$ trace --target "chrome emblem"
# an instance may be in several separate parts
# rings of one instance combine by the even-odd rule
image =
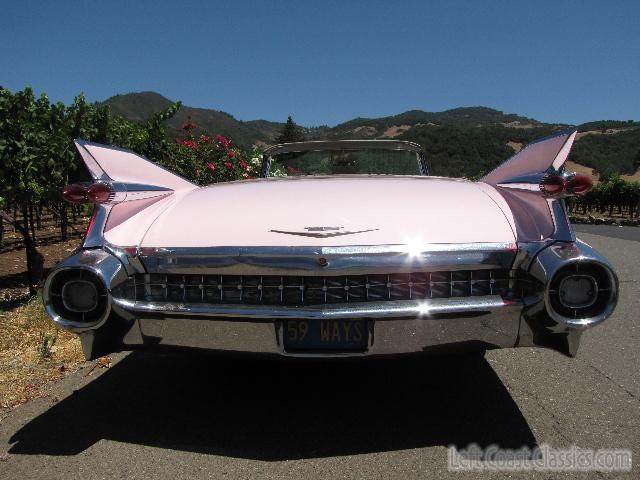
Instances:
[[[323,226],[319,226],[317,227],[304,227],[304,229],[310,232],[335,231],[338,230],[345,228],[343,227],[339,227]]]
[[[312,230],[305,232],[288,231],[274,230],[270,230],[270,232],[299,236],[302,236],[316,238],[328,238],[340,236],[350,235],[380,230],[377,228],[355,231],[335,231],[336,227],[307,227],[304,229],[328,229],[326,230]],[[340,229],[344,227],[337,227]]]

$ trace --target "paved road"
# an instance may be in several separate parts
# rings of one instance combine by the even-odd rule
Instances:
[[[626,226],[595,225],[584,224],[574,226],[579,235],[585,233],[602,236],[636,241],[640,241],[640,227]]]
[[[385,478],[478,478],[474,475],[447,472],[447,445],[498,445],[507,449],[548,444],[557,448],[629,448],[640,456],[640,285],[637,280],[640,258],[640,242],[582,233],[583,239],[607,254],[619,270],[622,297],[616,314],[607,323],[585,334],[578,357],[572,360],[552,351],[531,348],[491,351],[484,357],[435,358],[382,362],[333,363],[329,365],[232,360],[198,356],[153,356],[142,354],[120,355],[114,367],[93,377],[74,376],[57,385],[57,398],[39,399],[19,408],[0,424],[0,454],[8,451],[8,458],[0,463],[0,479],[71,478]],[[621,475],[586,474],[586,478],[639,478],[637,471]],[[492,476],[531,478],[526,474],[501,472]],[[559,474],[534,474],[538,478],[558,478]],[[567,478],[585,478],[575,473]]]

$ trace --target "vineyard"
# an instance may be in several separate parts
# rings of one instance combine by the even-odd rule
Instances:
[[[601,216],[625,218],[632,219],[640,217],[640,182],[636,181],[632,182],[622,180],[619,176],[615,176],[596,184],[592,190],[583,197],[575,197],[568,200],[568,206],[569,212],[573,214],[592,215],[596,214]]]
[[[34,213],[33,228],[31,233],[34,243],[39,246],[82,237],[86,228],[91,213],[74,205],[69,207],[67,211],[67,222],[63,221],[59,212],[48,208],[41,204],[32,209]],[[0,218],[0,253],[24,247],[24,239],[18,230],[11,224]],[[17,223],[25,224],[24,218],[15,205],[10,215]],[[30,226],[32,223],[27,220]]]

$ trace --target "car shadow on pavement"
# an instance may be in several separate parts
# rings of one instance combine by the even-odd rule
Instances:
[[[292,362],[253,358],[234,358],[195,354],[132,353],[95,380],[49,409],[23,427],[12,438],[11,454],[75,455],[102,439],[172,449],[270,461],[347,455],[434,446],[456,445],[460,450],[473,442],[482,447],[496,445],[502,448],[536,447],[536,440],[520,410],[490,365],[479,355],[416,357],[384,361]]]

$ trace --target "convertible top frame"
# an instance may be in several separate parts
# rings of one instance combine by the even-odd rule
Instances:
[[[425,156],[422,148],[419,144],[412,142],[400,140],[340,140],[326,141],[309,141],[279,144],[269,147],[264,151],[261,176],[265,178],[269,176],[270,165],[273,156],[281,154],[296,152],[317,151],[381,150],[405,151],[417,153],[421,175],[429,175],[429,171]]]

